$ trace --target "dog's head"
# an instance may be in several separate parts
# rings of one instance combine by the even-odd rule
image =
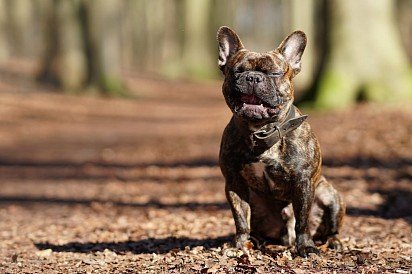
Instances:
[[[301,58],[306,45],[306,35],[301,31],[295,31],[286,38],[284,40],[277,49],[268,52],[262,53],[253,52],[245,49],[239,37],[234,31],[227,27],[221,27],[217,33],[217,38],[219,46],[219,59],[218,64],[225,77],[223,88],[223,93],[228,106],[234,114],[248,121],[258,123],[263,123],[266,121],[275,121],[285,116],[293,103],[294,95],[294,91],[291,79],[300,71],[301,65]]]

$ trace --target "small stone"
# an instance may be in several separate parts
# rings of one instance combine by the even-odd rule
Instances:
[[[38,257],[46,258],[51,256],[53,251],[50,249],[46,249],[45,250],[37,251],[36,254]]]
[[[235,258],[240,257],[243,253],[243,252],[236,248],[229,248],[227,249],[223,252],[226,257],[231,258]]]

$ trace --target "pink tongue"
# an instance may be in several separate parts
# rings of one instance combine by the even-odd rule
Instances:
[[[245,103],[252,104],[260,104],[261,102],[261,100],[257,97],[253,95],[242,95],[241,97],[241,101]]]

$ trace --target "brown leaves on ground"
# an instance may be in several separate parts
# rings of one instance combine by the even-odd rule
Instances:
[[[0,273],[411,273],[412,176],[411,163],[412,110],[408,109],[367,105],[338,112],[322,113],[309,113],[309,120],[320,140],[324,157],[324,173],[344,195],[348,209],[341,237],[344,249],[341,253],[321,247],[321,256],[312,255],[308,258],[297,258],[294,249],[273,245],[265,245],[246,254],[230,247],[235,227],[224,194],[224,183],[217,164],[220,135],[229,117],[218,84],[202,84],[157,81],[129,78],[129,85],[144,88],[140,100],[86,98],[35,91],[35,87],[13,86],[13,79],[3,79],[3,92],[0,97]]]

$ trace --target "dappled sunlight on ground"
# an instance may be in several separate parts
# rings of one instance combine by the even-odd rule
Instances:
[[[127,81],[135,95],[142,89],[141,96],[136,99],[115,99],[87,97],[40,92],[41,87],[13,92],[13,79],[3,81],[0,99],[0,270],[15,273],[35,271],[82,272],[91,271],[117,273],[160,273],[164,271],[172,273],[221,273],[230,272],[259,273],[284,271],[288,273],[349,272],[386,272],[408,273],[411,264],[412,184],[412,150],[410,138],[412,134],[412,109],[365,105],[342,111],[323,113],[309,112],[309,120],[320,140],[324,159],[324,173],[344,195],[348,208],[348,213],[341,238],[345,247],[343,254],[324,249],[321,256],[308,259],[294,258],[294,251],[282,247],[270,246],[252,252],[251,257],[229,256],[227,252],[234,230],[234,224],[224,196],[224,183],[217,164],[220,136],[230,116],[217,83],[205,83],[156,81],[150,78],[135,78],[130,74]]]

